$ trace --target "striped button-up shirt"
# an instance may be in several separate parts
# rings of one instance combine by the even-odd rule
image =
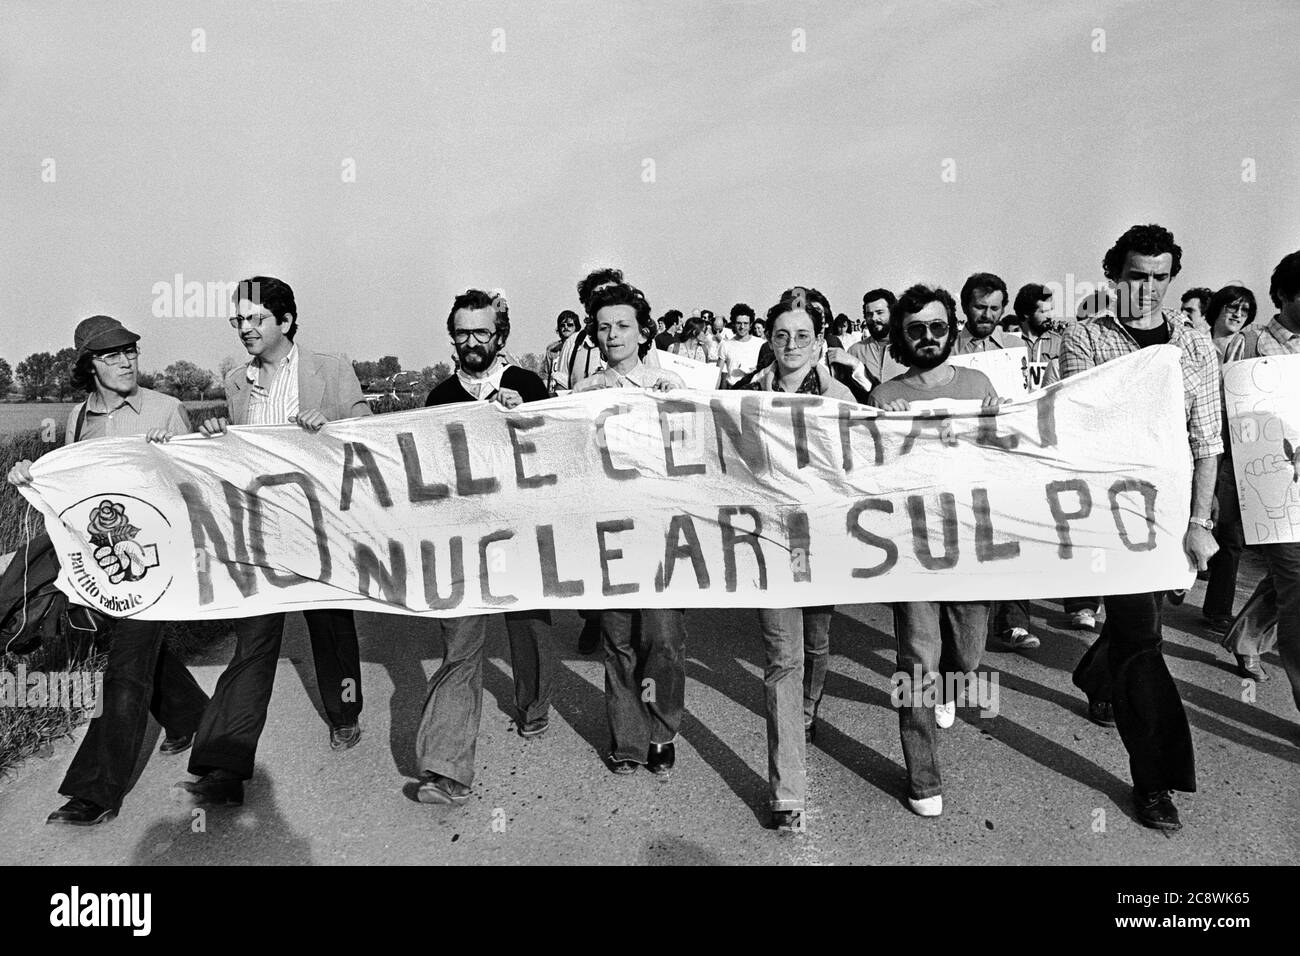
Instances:
[[[1168,309],[1162,311],[1162,317],[1169,332],[1169,342],[1181,350],[1181,366],[1189,441],[1193,459],[1211,458],[1223,452],[1220,392],[1221,376],[1219,359],[1209,335],[1184,325],[1182,314]],[[1124,325],[1111,313],[1102,313],[1085,323],[1073,323],[1066,328],[1060,361],[1060,372],[1063,379],[1139,350],[1140,346]]]
[[[299,412],[298,367],[298,350],[295,344],[286,356],[277,363],[268,386],[264,387],[260,384],[259,373],[262,366],[256,359],[246,365],[246,377],[251,386],[248,409],[248,424],[275,424],[292,422]]]

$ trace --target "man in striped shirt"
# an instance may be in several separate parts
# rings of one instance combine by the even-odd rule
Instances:
[[[313,433],[330,421],[371,414],[351,364],[345,356],[311,352],[297,344],[298,310],[290,285],[274,277],[256,276],[239,283],[232,297],[238,309],[230,321],[252,360],[230,372],[225,381],[230,417],[204,420],[198,431],[211,438],[225,433],[228,424],[247,425],[294,423]],[[266,719],[283,634],[284,612],[238,619],[235,626],[237,645],[234,657],[220,679],[200,727],[188,768],[201,779],[178,783],[173,790],[198,804],[242,805],[244,780],[251,778],[258,741]],[[362,708],[360,658],[353,611],[333,607],[303,611],[310,636],[319,690],[330,726],[330,747],[336,750],[350,749],[360,738],[359,715]]]
[[[1189,442],[1194,461],[1191,511],[1183,550],[1197,570],[1205,570],[1217,548],[1210,516],[1219,459],[1222,450],[1219,360],[1208,334],[1187,326],[1179,312],[1160,309],[1168,286],[1181,269],[1181,250],[1168,230],[1154,224],[1132,226],[1103,257],[1104,275],[1117,285],[1114,308],[1067,329],[1060,362],[1062,379],[1150,346],[1172,344],[1180,349]],[[1073,682],[1089,696],[1089,717],[1104,725],[1112,718],[1129,753],[1135,809],[1142,825],[1168,831],[1182,828],[1170,791],[1196,791],[1193,745],[1184,708],[1162,654],[1161,592],[1105,596],[1106,619],[1101,636],[1076,667]]]

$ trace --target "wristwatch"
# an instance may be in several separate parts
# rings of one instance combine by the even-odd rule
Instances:
[[[1215,527],[1215,522],[1209,518],[1199,518],[1194,516],[1189,519],[1189,523],[1203,528],[1208,531],[1213,531]]]

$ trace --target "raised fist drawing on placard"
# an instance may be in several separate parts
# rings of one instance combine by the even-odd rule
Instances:
[[[1249,461],[1244,469],[1245,479],[1265,507],[1267,517],[1276,519],[1284,517],[1286,507],[1297,473],[1292,457],[1275,454]],[[1290,445],[1286,442],[1284,448]]]

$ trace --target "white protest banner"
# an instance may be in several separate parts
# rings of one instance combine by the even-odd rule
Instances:
[[[975,369],[987,375],[1000,397],[1019,398],[1029,393],[1027,378],[1027,350],[1024,346],[949,356],[949,364]]]
[[[1251,545],[1300,541],[1300,356],[1289,355],[1230,362],[1223,370],[1225,399],[1235,481],[1237,487],[1246,544]]]
[[[675,373],[682,378],[687,388],[706,390],[718,389],[720,377],[720,369],[715,365],[660,350],[656,355],[661,368]]]
[[[496,404],[470,403],[333,422],[314,435],[292,425],[238,427],[213,440],[191,435],[154,446],[141,439],[104,439],[67,446],[38,459],[24,493],[45,515],[63,567],[59,585],[77,600],[114,613],[148,619],[222,618],[325,606],[447,616],[525,608],[792,606],[912,600],[978,600],[1076,596],[1189,587],[1193,576],[1181,547],[1190,507],[1190,463],[1177,349],[1147,348],[993,412],[889,413],[813,395],[734,392],[600,390],[505,410]]]

